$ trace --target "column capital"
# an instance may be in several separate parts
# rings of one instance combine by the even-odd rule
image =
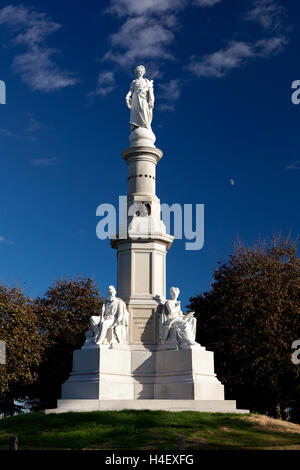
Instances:
[[[127,163],[129,159],[135,158],[140,160],[141,156],[144,159],[150,158],[152,161],[153,157],[156,161],[156,165],[160,160],[162,158],[163,154],[162,150],[159,149],[155,147],[139,146],[136,147],[129,147],[122,151],[122,156]]]

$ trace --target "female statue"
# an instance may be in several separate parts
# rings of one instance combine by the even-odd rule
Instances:
[[[131,131],[139,127],[147,128],[151,130],[152,114],[154,103],[153,81],[143,77],[146,72],[144,65],[140,65],[135,68],[136,79],[132,81],[129,92],[126,96],[126,104],[131,111],[130,114],[130,119]]]
[[[161,316],[161,321],[160,338],[163,342],[167,341],[173,327],[176,331],[176,340],[179,348],[181,349],[188,348],[196,344],[195,340],[196,332],[196,318],[194,318],[194,312],[185,314],[181,311],[180,302],[177,300],[180,292],[179,288],[171,287],[170,292],[171,299],[167,300],[164,306],[163,312]]]

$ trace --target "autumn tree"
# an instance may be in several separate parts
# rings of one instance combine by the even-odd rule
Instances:
[[[89,328],[89,318],[93,315],[99,315],[99,311],[102,304],[102,300],[97,287],[92,279],[79,278],[71,280],[66,279],[57,281],[49,288],[43,297],[39,297],[34,301],[35,312],[38,317],[39,331],[43,345],[42,361],[38,371],[38,380],[27,392],[31,398],[40,398],[42,408],[56,407],[56,401],[60,396],[62,383],[66,381],[72,369],[72,354],[75,349],[80,349],[86,339],[84,334]]]
[[[276,236],[269,242],[260,242],[249,248],[239,242],[226,263],[220,263],[214,274],[214,279],[210,291],[191,298],[189,308],[197,313],[198,321],[197,337],[199,342],[215,352],[216,371],[219,378],[225,386],[227,398],[237,398],[240,405],[253,411],[264,412],[279,418],[283,409],[287,404],[300,402],[300,368],[291,361],[291,346],[293,341],[300,338],[300,260],[297,254],[297,242]]]
[[[26,298],[20,289],[7,287],[0,284],[0,340],[5,343],[6,351],[6,360],[5,364],[0,364],[0,412],[6,415],[13,414],[17,408],[16,401],[22,394],[22,388],[34,382],[37,378],[37,370],[40,362],[42,345],[37,326],[37,317],[30,299]]]

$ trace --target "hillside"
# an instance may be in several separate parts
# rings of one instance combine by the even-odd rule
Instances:
[[[186,449],[192,450],[209,449],[300,449],[300,425],[290,423],[269,418],[265,416],[253,414],[247,415],[225,414],[221,413],[179,412],[175,413],[160,411],[129,411],[69,413],[56,415],[46,415],[42,413],[25,414],[0,420],[0,450],[8,449],[9,436],[15,435],[19,436],[19,448],[40,450],[51,449],[87,449],[166,450],[176,450],[178,436],[183,435],[186,442]]]

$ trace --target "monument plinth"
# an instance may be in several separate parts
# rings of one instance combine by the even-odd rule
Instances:
[[[108,296],[99,315],[91,317],[89,330],[86,334],[85,344],[73,354],[73,369],[69,379],[62,385],[62,399],[58,401],[58,408],[46,412],[56,412],[107,409],[151,409],[247,412],[236,408],[235,401],[224,400],[224,388],[215,375],[213,353],[196,342],[196,319],[193,312],[182,314],[179,298],[179,289],[175,287],[170,288],[170,298],[166,301],[166,256],[174,237],[166,233],[166,228],[161,218],[160,201],[156,194],[156,167],[163,155],[162,151],[154,146],[156,138],[151,128],[152,114],[154,103],[153,81],[143,78],[146,69],[139,65],[136,69],[137,78],[132,83],[125,100],[130,110],[130,146],[123,151],[122,155],[128,167],[128,191],[126,212],[117,234],[110,240],[112,248],[117,250],[117,298],[115,288],[109,285]]]

